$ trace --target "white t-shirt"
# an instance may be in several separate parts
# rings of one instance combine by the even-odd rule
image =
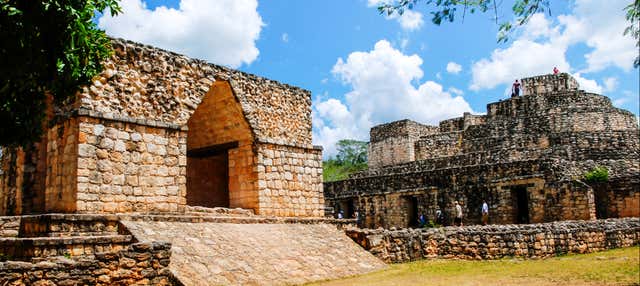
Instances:
[[[455,207],[456,209],[456,217],[458,218],[462,218],[462,209],[460,205],[458,204],[457,203]]]

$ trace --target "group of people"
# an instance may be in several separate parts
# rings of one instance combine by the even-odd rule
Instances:
[[[458,201],[453,202],[455,216],[454,219],[454,226],[463,226],[463,211],[462,207]],[[480,210],[481,214],[481,221],[484,226],[488,224],[489,211],[489,207],[487,202],[484,199]],[[436,225],[444,225],[446,221],[444,212],[439,209],[437,209],[435,213],[435,217],[434,221]],[[418,219],[418,226],[422,228],[427,225],[426,217],[422,213]]]
[[[521,83],[516,79],[514,83],[512,85],[512,92],[511,97],[515,97],[519,96],[521,87]],[[559,69],[556,67],[554,67],[553,70],[553,74],[555,75],[559,74]]]
[[[456,199],[453,204],[455,216],[454,219],[454,226],[463,226],[463,211],[462,207]],[[483,200],[480,212],[481,212],[481,220],[483,226],[488,224],[489,211],[489,207],[487,201]],[[445,213],[438,208],[435,213],[435,218],[433,222],[437,225],[444,225],[446,221]],[[425,214],[421,214],[417,219],[417,223],[420,228],[425,227],[428,223]],[[352,214],[352,218],[356,219],[359,226],[361,218],[357,210]],[[344,213],[341,209],[337,214],[337,218],[341,219],[345,218]]]

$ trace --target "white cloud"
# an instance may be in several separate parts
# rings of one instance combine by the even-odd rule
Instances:
[[[461,65],[454,62],[449,62],[446,67],[447,72],[454,74],[458,74],[462,69],[462,67]]]
[[[405,9],[402,15],[395,13],[391,15],[385,15],[385,19],[386,18],[390,20],[395,19],[400,25],[404,30],[410,31],[419,30],[424,23],[423,17],[422,13],[409,9]],[[390,4],[396,1],[392,0],[368,0],[367,5],[370,7],[378,7],[384,4]]]
[[[470,88],[474,90],[487,89],[503,84],[507,84],[517,78],[549,73],[555,65],[562,71],[573,72],[566,58],[566,53],[571,46],[578,44],[583,44],[592,49],[585,55],[586,68],[577,73],[586,73],[599,71],[610,66],[614,66],[627,71],[631,70],[633,61],[638,52],[631,37],[622,35],[626,24],[623,9],[627,2],[621,1],[577,0],[571,15],[560,15],[556,18],[557,22],[553,23],[553,19],[546,18],[544,14],[537,14],[532,17],[528,24],[521,28],[518,35],[508,48],[494,50],[489,58],[482,59],[472,64],[472,82]],[[587,82],[590,88],[597,89],[597,82]]]
[[[256,43],[264,23],[257,11],[257,0],[220,0],[216,1],[202,0],[181,0],[178,9],[161,6],[151,10],[140,0],[123,0],[120,4],[124,12],[114,18],[108,12],[98,20],[98,26],[106,31],[110,35],[160,47],[219,64],[237,67],[243,64],[250,64],[258,57],[259,53]]]
[[[463,91],[459,89],[454,87],[450,87],[448,90],[448,92],[459,96],[463,95],[464,93]]]
[[[594,80],[587,79],[583,77],[582,77],[581,73],[576,73],[571,75],[576,79],[580,87],[580,89],[585,90],[585,91],[600,94],[602,94],[603,90],[602,86],[601,86]]]
[[[401,50],[405,50],[409,43],[409,39],[405,37],[400,40],[400,44]]]
[[[351,139],[368,140],[369,129],[374,125],[406,118],[429,124],[436,124],[441,120],[458,116],[465,112],[471,112],[469,104],[460,96],[454,96],[437,83],[432,81],[427,81],[416,86],[411,83],[423,78],[422,59],[416,55],[406,55],[391,46],[387,40],[381,40],[375,44],[373,50],[366,52],[353,52],[345,60],[339,58],[331,71],[336,77],[351,88],[342,101],[333,98],[315,102],[313,110],[316,127],[314,131],[314,144],[324,145],[326,155],[335,155],[335,141],[342,139]]]
[[[622,92],[622,96],[620,96],[612,100],[612,104],[617,107],[622,108],[624,104],[625,105],[631,102],[635,103],[632,109],[633,110],[640,110],[640,103],[638,100],[639,95],[638,94],[628,90],[626,90]]]
[[[625,1],[578,0],[574,12],[575,23],[579,26],[581,32],[572,36],[578,41],[585,42],[587,46],[592,47],[593,51],[585,56],[588,66],[586,71],[598,71],[610,66],[615,66],[629,72],[633,66],[633,61],[638,53],[634,39],[628,36],[624,36],[623,32],[627,24],[625,17],[624,7],[629,4]]]
[[[565,54],[566,48],[555,46],[551,43],[542,44],[526,39],[520,39],[514,41],[510,47],[505,49],[495,49],[489,59],[482,59],[472,65],[472,82],[470,88],[471,90],[490,89],[502,84],[510,84],[515,79],[537,75],[551,73],[554,66],[556,66],[561,70],[565,71],[570,69],[569,63],[565,60]]]
[[[608,77],[604,79],[604,91],[608,91],[609,92],[613,91],[617,88],[618,84],[618,79],[614,77]]]
[[[288,43],[289,39],[289,37],[287,33],[283,33],[281,37],[281,38],[284,43]]]
[[[390,4],[394,2],[394,0],[368,0],[368,6],[371,7],[377,7],[383,4]]]
[[[405,30],[411,31],[420,29],[424,23],[423,18],[422,20],[423,16],[420,12],[418,12],[411,10],[405,10],[403,14],[396,17],[402,28]]]

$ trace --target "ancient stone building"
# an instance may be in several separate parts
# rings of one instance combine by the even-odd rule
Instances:
[[[342,210],[347,217],[358,210],[364,227],[405,227],[414,225],[420,213],[432,221],[438,208],[449,216],[444,222],[450,222],[453,215],[453,203],[456,199],[462,203],[465,223],[471,224],[480,223],[482,201],[486,200],[490,208],[489,223],[529,223],[576,219],[640,216],[640,156],[638,120],[632,113],[613,107],[608,97],[579,90],[577,82],[568,73],[527,78],[522,80],[524,91],[522,96],[488,104],[486,115],[474,115],[466,113],[461,117],[443,121],[437,126],[427,126],[406,119],[373,127],[370,132],[369,169],[342,181],[324,184],[325,204],[335,210]],[[609,181],[602,183],[584,183],[584,174],[597,166],[605,166],[609,172]]]
[[[0,179],[0,215],[58,212],[69,213],[170,212],[181,211],[186,205],[253,209],[257,214],[283,216],[322,216],[324,207],[322,191],[321,148],[312,146],[310,92],[302,89],[155,48],[121,40],[112,40],[115,53],[105,64],[105,71],[95,78],[93,84],[82,89],[75,101],[64,108],[52,107],[45,133],[40,142],[27,149],[4,149]]]

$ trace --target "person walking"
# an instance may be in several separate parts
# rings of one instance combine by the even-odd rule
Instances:
[[[444,225],[443,214],[441,210],[439,209],[437,209],[435,213],[435,221],[437,225]]]
[[[456,201],[454,202],[455,206],[455,209],[456,215],[454,223],[459,226],[463,226],[462,220],[463,216],[462,209],[458,201]]]
[[[521,85],[517,79],[516,79],[512,86],[512,97],[516,97],[519,96],[520,90]]]
[[[424,214],[420,214],[419,218],[418,219],[418,224],[419,228],[424,228],[426,225],[426,218]]]
[[[484,199],[481,210],[482,218],[482,223],[483,225],[487,225],[488,221],[488,216],[489,208],[487,203]]]

